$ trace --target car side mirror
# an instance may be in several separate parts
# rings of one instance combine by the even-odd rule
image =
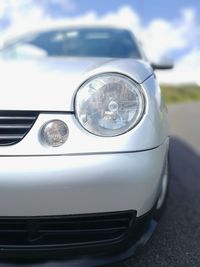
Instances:
[[[154,70],[166,70],[173,69],[174,65],[173,61],[169,59],[164,59],[164,58],[162,59],[157,62],[151,62],[151,65]]]

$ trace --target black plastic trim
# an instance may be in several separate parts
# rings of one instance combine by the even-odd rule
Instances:
[[[70,250],[57,250],[53,249],[43,250],[36,250],[31,252],[23,250],[21,252],[14,250],[0,249],[0,266],[2,267],[21,266],[31,264],[32,267],[42,267],[43,265],[46,267],[84,267],[89,267],[100,266],[110,264],[117,262],[122,261],[132,256],[136,253],[138,249],[145,245],[152,235],[158,223],[153,220],[154,207],[150,212],[142,216],[137,218],[134,224],[134,228],[129,233],[126,239],[120,245],[112,244],[94,248],[89,247],[85,246],[85,247],[79,250],[74,250],[73,248]]]

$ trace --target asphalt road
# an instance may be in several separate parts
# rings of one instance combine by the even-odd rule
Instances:
[[[184,140],[187,144],[191,146],[198,152],[200,152],[200,104],[198,101],[197,103],[193,103],[174,105],[169,106],[169,114],[171,133],[172,135],[177,137],[180,139]]]
[[[170,106],[169,111],[172,138],[170,148],[170,178],[171,176],[169,196],[166,209],[155,233],[152,238],[139,254],[133,258],[123,263],[114,265],[111,267],[158,267],[199,267],[200,265],[200,103],[185,104]]]

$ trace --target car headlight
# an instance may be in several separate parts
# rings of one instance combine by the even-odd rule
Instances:
[[[86,81],[80,88],[77,93],[75,100],[75,108],[76,116],[83,127],[89,132],[99,136],[109,137],[123,134],[134,127],[140,120],[144,112],[144,97],[139,85],[128,77],[119,74],[109,73],[98,75]]]

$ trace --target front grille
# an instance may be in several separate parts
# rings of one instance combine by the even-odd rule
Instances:
[[[102,243],[113,242],[122,238],[127,234],[136,216],[135,212],[119,212],[115,213],[111,213],[87,215],[73,216],[30,218],[0,218],[0,247],[6,249],[4,248],[20,247],[20,248],[24,247],[27,249],[40,247],[56,247],[60,246],[68,247],[72,247],[84,245],[100,244]]]
[[[30,111],[0,111],[0,146],[3,146],[15,144],[22,140],[24,137],[29,131],[33,125],[37,118],[39,114],[38,112]]]

